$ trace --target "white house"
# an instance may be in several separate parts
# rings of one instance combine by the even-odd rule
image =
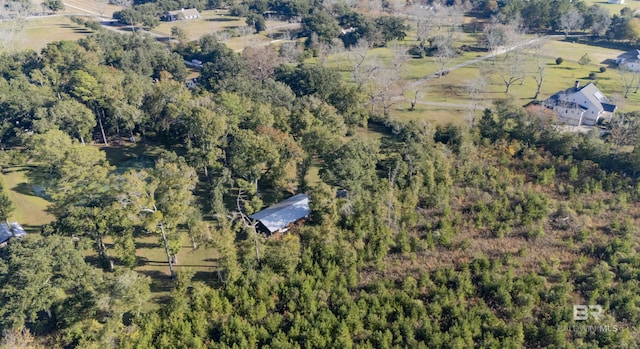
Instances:
[[[608,0],[608,3],[611,4],[624,4],[624,0]]]
[[[629,51],[619,55],[616,59],[616,63],[620,67],[624,67],[632,71],[640,71],[640,49]]]
[[[544,101],[544,105],[548,108],[552,110],[557,114],[559,123],[575,126],[596,126],[600,120],[611,120],[616,109],[616,105],[611,104],[607,98],[602,93],[592,82],[580,88],[578,80],[576,81],[575,86],[566,90],[558,92]]]
[[[200,12],[196,9],[184,9],[183,7],[183,9],[175,11],[169,11],[165,14],[165,18],[167,21],[186,20],[195,19],[200,17]]]

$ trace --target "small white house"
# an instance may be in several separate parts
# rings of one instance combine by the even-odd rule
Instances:
[[[200,12],[196,9],[184,9],[183,7],[183,9],[175,11],[169,11],[165,14],[165,18],[167,21],[186,20],[196,19],[200,17]]]
[[[623,67],[628,69],[632,71],[640,72],[640,49],[629,51],[622,54],[617,57],[615,62],[619,67]]]
[[[608,0],[608,3],[611,4],[624,4],[624,0]]]

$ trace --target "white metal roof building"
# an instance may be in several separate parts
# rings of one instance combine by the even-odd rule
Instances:
[[[302,194],[298,194],[265,209],[255,213],[249,217],[258,222],[256,228],[269,235],[279,232],[285,232],[290,224],[308,216],[311,212],[309,204],[309,199],[308,195]]]
[[[26,235],[26,233],[22,226],[17,223],[13,222],[14,223],[0,223],[0,247],[4,246],[12,238],[20,238]]]

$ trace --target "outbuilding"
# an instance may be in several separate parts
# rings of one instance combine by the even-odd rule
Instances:
[[[26,235],[25,229],[16,222],[10,223],[0,223],[0,247],[6,246],[9,240],[13,238],[21,238]]]
[[[309,196],[305,194],[298,194],[267,208],[248,216],[258,223],[255,228],[267,235],[270,236],[276,233],[281,233],[285,232],[289,229],[290,225],[309,216],[311,212],[309,204]]]

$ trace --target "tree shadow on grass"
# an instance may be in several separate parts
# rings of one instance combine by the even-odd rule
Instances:
[[[217,271],[213,270],[209,271],[199,271],[195,272],[192,278],[193,281],[199,281],[204,282],[208,284],[214,284],[218,282],[219,280]]]
[[[81,34],[91,34],[94,32],[92,31],[87,29],[75,28],[73,30],[74,33]]]
[[[21,225],[27,234],[37,234],[41,232],[41,226],[37,225],[35,225],[21,224]]]
[[[211,22],[226,22],[237,21],[240,19],[238,18],[231,18],[218,17],[214,18],[210,18],[206,19],[206,21]]]
[[[20,183],[19,184],[12,188],[12,190],[20,194],[27,196],[34,196],[39,197],[34,191],[31,185],[27,184],[29,183]]]
[[[151,279],[150,290],[152,293],[156,293],[169,292],[174,289],[174,283],[167,271],[167,273],[156,270],[143,270],[138,272],[149,277]]]

